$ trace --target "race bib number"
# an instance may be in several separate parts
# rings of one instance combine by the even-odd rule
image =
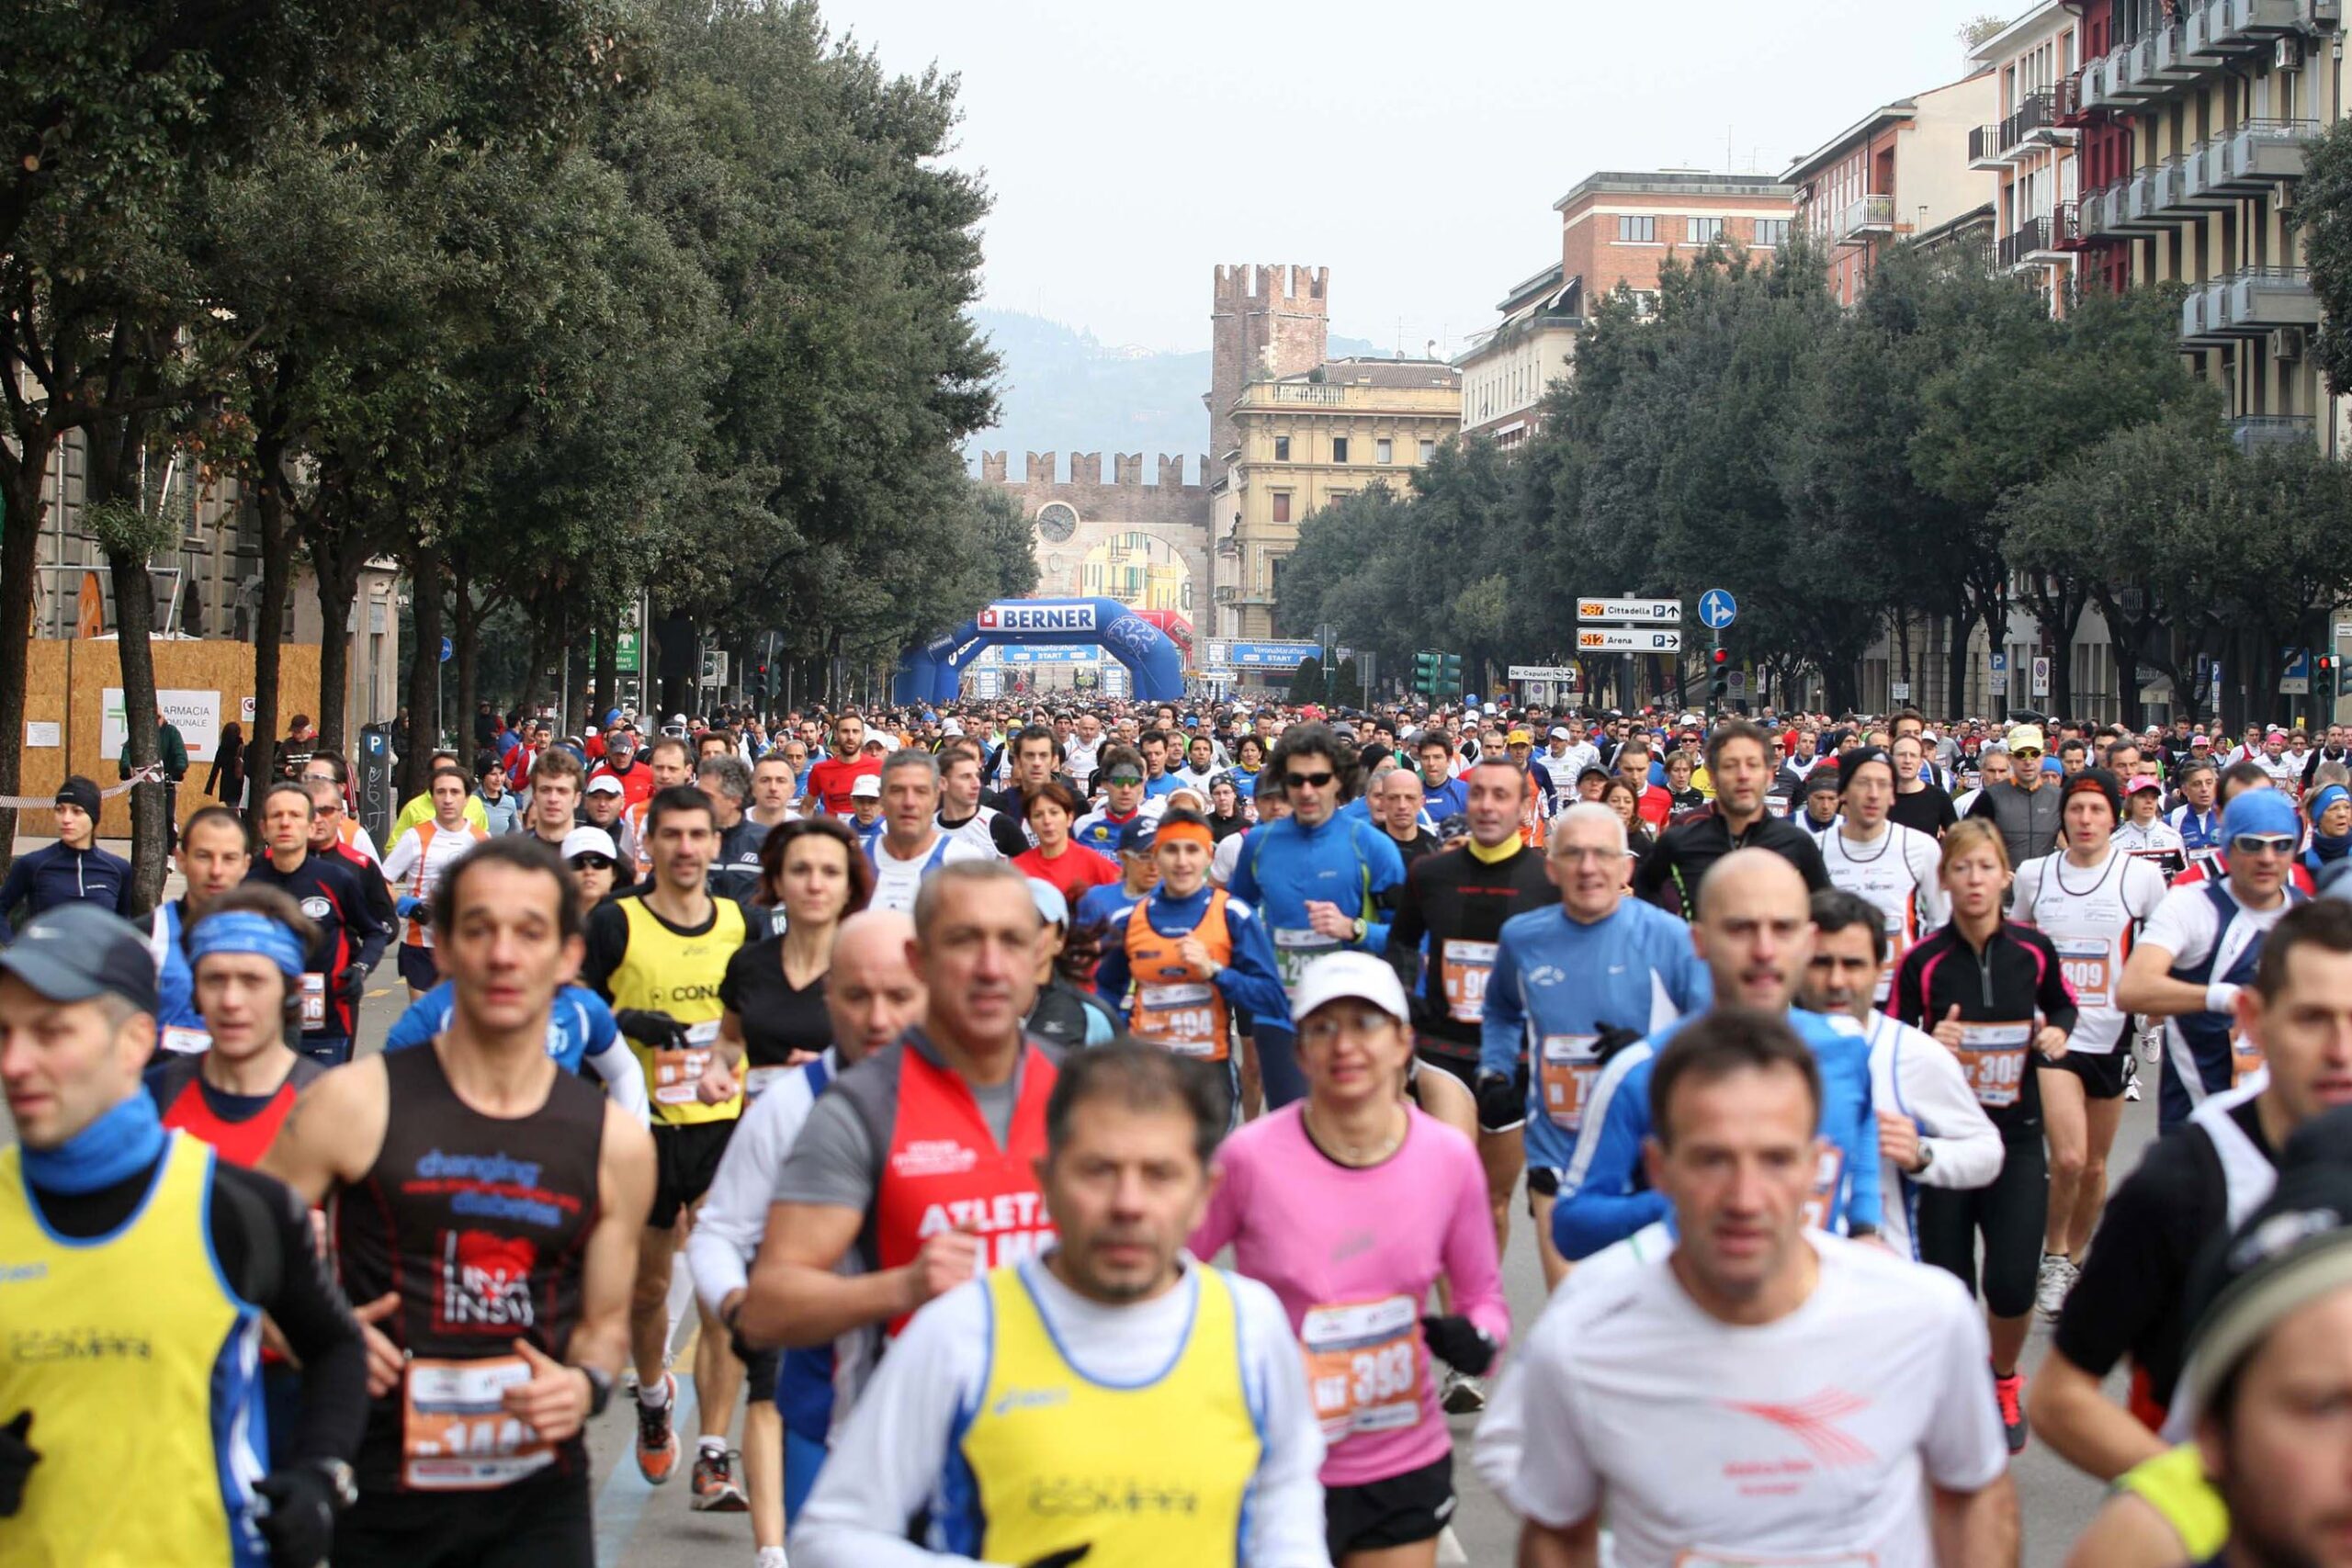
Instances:
[[[161,1032],[161,1049],[170,1053],[187,1055],[202,1054],[209,1049],[211,1042],[209,1033],[205,1030],[176,1026],[165,1026]]]
[[[679,1105],[697,1103],[699,1079],[710,1061],[719,1025],[716,1019],[687,1026],[688,1048],[658,1048],[652,1052],[651,1100],[657,1104]]]
[[[326,1003],[325,975],[307,972],[301,976],[300,987],[300,1015],[301,1027],[307,1031],[322,1029],[326,1022]]]
[[[1206,982],[1146,984],[1138,987],[1135,1030],[1136,1035],[1177,1055],[1200,1059],[1218,1059],[1225,1046],[1222,1013],[1214,984]]]
[[[1336,1442],[1352,1434],[1393,1430],[1415,1425],[1421,1418],[1419,1310],[1414,1298],[1399,1294],[1383,1300],[1317,1306],[1307,1311],[1299,1328],[1306,1375],[1316,1415],[1327,1442]]]
[[[1450,1019],[1457,1022],[1475,1025],[1482,1021],[1485,992],[1498,948],[1497,942],[1448,940],[1443,942],[1441,954],[1441,982]]]
[[[1340,950],[1341,944],[1338,939],[1321,934],[1309,928],[1273,928],[1272,932],[1280,977],[1286,991],[1295,990],[1308,965],[1319,957]]]
[[[2081,1008],[2109,1009],[2112,1003],[2112,944],[2101,938],[2052,938],[2052,943],[2060,957],[2062,973]]]
[[[554,1462],[556,1450],[503,1407],[503,1393],[532,1380],[531,1365],[518,1355],[477,1360],[415,1359],[407,1364],[403,1380],[402,1447],[404,1485],[416,1490],[478,1490],[506,1485]]]
[[[2231,1061],[2233,1088],[2242,1084],[2267,1065],[2261,1045],[2233,1028],[2231,1036]]]
[[[1544,1035],[1540,1044],[1538,1072],[1546,1116],[1563,1131],[1577,1131],[1586,1100],[1600,1066],[1596,1035],[1568,1033]]]
[[[1996,1109],[2018,1104],[2027,1066],[2027,1055],[2034,1027],[2030,1021],[2019,1022],[1962,1023],[1962,1043],[1956,1054],[1973,1091],[1984,1107]]]
[[[1808,1228],[1833,1230],[1840,1206],[1844,1171],[1844,1151],[1836,1144],[1825,1144],[1817,1152],[1815,1175],[1812,1187],[1801,1208],[1802,1222]]]

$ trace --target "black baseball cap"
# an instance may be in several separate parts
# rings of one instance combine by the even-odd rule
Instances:
[[[0,953],[0,973],[11,974],[50,1001],[71,1004],[113,994],[151,1016],[160,1011],[154,960],[140,930],[122,919],[92,904],[76,903],[48,909],[27,923],[13,944]]]

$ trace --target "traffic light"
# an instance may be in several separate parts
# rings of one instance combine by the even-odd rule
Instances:
[[[1458,696],[1464,690],[1462,657],[1458,655],[1446,654],[1442,656],[1439,684],[1443,694]]]
[[[1714,705],[1719,708],[1727,704],[1729,690],[1729,656],[1727,650],[1717,645],[1712,649],[1711,658],[1712,680],[1712,694]]]
[[[2312,694],[2324,723],[2331,715],[2340,692],[2340,671],[2338,659],[2333,655],[2324,654],[2315,656],[2312,661]]]
[[[1438,697],[1441,675],[1441,656],[1435,652],[1422,651],[1415,654],[1415,671],[1414,690],[1419,694],[1434,701]]]

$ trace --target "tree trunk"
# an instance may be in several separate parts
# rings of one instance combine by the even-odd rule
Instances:
[[[542,590],[532,608],[530,638],[520,704],[527,710],[533,710],[541,705],[543,692],[547,690],[544,672],[553,646],[554,626],[560,597],[550,586]]]
[[[114,598],[119,666],[126,738],[122,760],[131,774],[159,760],[157,702],[153,652],[153,592],[148,570],[149,552],[116,538],[101,537]],[[148,437],[149,416],[100,418],[85,428],[85,504],[127,506],[144,515],[149,506],[139,466]],[[167,788],[159,782],[137,784],[130,794],[134,903],[141,911],[153,907],[161,895],[166,867],[168,829],[164,820]]]
[[[1966,683],[1969,668],[1967,650],[1968,624],[1963,615],[1956,611],[1938,617],[1943,628],[1946,651],[1946,709],[1943,717],[1955,723],[1966,713]]]
[[[312,532],[311,557],[322,624],[319,705],[316,722],[319,734],[318,749],[350,755],[345,730],[350,673],[350,622],[364,551],[349,539],[336,541],[320,536],[336,526],[328,522]]]
[[[601,618],[596,630],[596,649],[592,677],[593,692],[588,714],[582,716],[581,728],[602,728],[605,715],[619,705],[617,688],[617,642],[620,616],[617,611]]]
[[[444,634],[444,615],[441,592],[441,557],[437,546],[418,541],[409,557],[413,639],[408,669],[407,699],[413,731],[422,728],[435,737],[430,743],[412,743],[410,754],[401,760],[399,796],[404,802],[423,791],[426,784],[431,753],[440,746],[440,690],[439,649]]]
[[[53,434],[18,454],[0,454],[6,487],[0,489],[0,795],[15,795],[22,785],[21,751],[35,603],[37,598],[39,542],[45,511],[43,482],[56,441]],[[0,807],[0,875],[12,861],[17,814],[14,807]]]
[[[477,747],[474,732],[474,711],[477,705],[479,637],[486,608],[476,604],[472,597],[470,573],[464,566],[452,562],[452,624],[453,662],[457,685],[456,706],[458,750],[469,762]]]
[[[277,774],[277,742],[282,724],[278,702],[287,600],[290,585],[291,564],[282,465],[283,443],[272,438],[257,453],[259,479],[254,495],[262,550],[261,583],[253,625],[254,657],[254,712],[251,733],[246,739],[247,820],[257,833],[261,797]]]

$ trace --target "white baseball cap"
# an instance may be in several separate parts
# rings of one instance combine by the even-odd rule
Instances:
[[[560,855],[567,862],[582,853],[596,853],[615,862],[618,859],[616,848],[609,833],[602,829],[591,826],[576,827],[568,833],[561,843]]]
[[[876,774],[862,774],[853,780],[850,794],[853,798],[871,798],[879,799],[882,793],[880,777]]]
[[[608,773],[599,773],[589,780],[584,792],[589,794],[605,793],[618,795],[626,792],[618,779]]]
[[[1300,1022],[1323,1005],[1335,1000],[1351,998],[1367,1001],[1389,1014],[1408,1030],[1412,1026],[1409,1007],[1400,980],[1390,964],[1366,952],[1338,952],[1314,961],[1304,972],[1293,999],[1293,1021]]]

